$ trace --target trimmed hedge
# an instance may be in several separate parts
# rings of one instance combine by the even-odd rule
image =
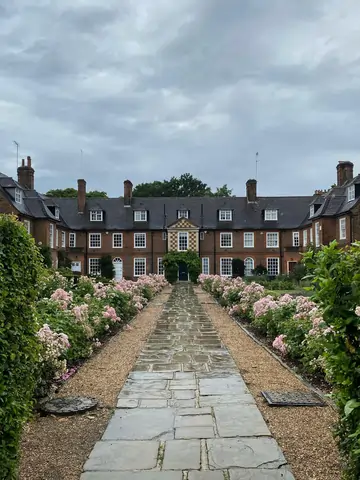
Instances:
[[[38,328],[34,313],[34,305],[37,295],[37,290],[39,275],[42,269],[42,260],[38,249],[23,225],[13,216],[6,215],[0,215],[0,480],[9,480],[17,478],[20,439],[23,426],[31,414],[33,394],[36,381],[36,367],[38,359],[39,345],[36,336]]]

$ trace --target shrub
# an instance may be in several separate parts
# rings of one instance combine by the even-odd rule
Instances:
[[[165,271],[165,275],[166,279],[169,283],[175,283],[178,277],[178,269],[179,263],[184,262],[187,266],[190,280],[194,283],[196,283],[200,274],[201,270],[201,262],[200,258],[196,252],[189,250],[185,252],[180,252],[172,251],[166,254],[163,258],[163,263]]]
[[[52,268],[52,259],[51,250],[49,246],[47,245],[41,245],[39,248],[39,249],[44,266],[48,268]]]
[[[100,258],[100,264],[101,276],[107,279],[113,279],[115,274],[115,271],[111,255],[105,255]]]
[[[6,480],[16,478],[19,454],[19,445],[22,429],[31,412],[33,395],[36,378],[36,368],[38,360],[39,345],[36,336],[38,328],[34,313],[34,303],[36,299],[39,276],[42,268],[42,262],[40,254],[33,240],[27,233],[25,227],[12,216],[0,214],[0,367],[0,478]]]
[[[256,276],[258,276],[267,275],[267,271],[266,267],[261,264],[258,264],[254,269],[252,273]]]

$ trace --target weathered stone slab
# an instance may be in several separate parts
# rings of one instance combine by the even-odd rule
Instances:
[[[181,371],[181,364],[153,364],[153,371],[173,371],[171,372]]]
[[[207,426],[191,426],[185,427],[176,428],[175,433],[175,439],[201,439],[214,438],[215,436],[213,427]]]
[[[173,390],[173,391],[172,395],[174,399],[181,400],[194,399],[195,397],[195,390]]]
[[[230,476],[230,480],[295,480],[294,476],[290,471],[285,468],[275,470],[265,469],[229,469]]]
[[[182,416],[182,415],[186,416],[205,415],[212,414],[212,411],[210,407],[206,407],[202,408],[180,408],[176,410],[176,415],[178,416]]]
[[[233,405],[214,407],[214,413],[219,434],[220,437],[253,436],[272,436],[261,414],[256,405],[241,405],[235,404]]]
[[[167,400],[158,400],[144,399],[146,400],[141,400],[140,404],[140,408],[166,408],[167,406]]]
[[[190,471],[188,475],[188,480],[224,480],[224,476],[222,472],[220,471],[200,471],[198,472],[194,471]]]
[[[200,440],[174,440],[172,441],[166,441],[163,465],[163,470],[184,470],[193,469],[197,470],[200,469]]]
[[[129,374],[129,378],[132,379],[139,381],[156,380],[171,380],[173,377],[173,373],[167,372],[157,372],[159,373],[153,372],[132,372]]]
[[[192,380],[195,378],[195,374],[191,372],[176,372],[174,378],[177,380]]]
[[[195,380],[188,380],[184,379],[186,380],[174,380],[170,381],[169,388],[169,389],[174,390],[195,390],[197,386]]]
[[[58,415],[72,415],[85,412],[86,411],[94,409],[98,404],[98,400],[94,398],[81,396],[71,396],[67,397],[60,397],[54,398],[42,404],[41,409],[45,412],[49,414]]]
[[[159,442],[116,441],[110,442],[101,441],[96,443],[94,448],[84,466],[84,471],[100,471],[104,472],[113,471],[122,471],[140,469],[152,469],[156,467],[159,446]]]
[[[80,480],[182,480],[182,472],[170,471],[160,471],[126,472],[105,472],[86,472],[81,475]]]
[[[129,380],[125,383],[123,388],[130,391],[131,390],[162,390],[166,388],[169,381],[165,380]]]
[[[137,399],[170,399],[171,397],[171,392],[168,390],[153,391],[135,390],[122,390],[119,395],[118,398]]]
[[[174,438],[174,423],[175,415],[174,410],[167,408],[162,409],[143,409],[121,410],[117,410],[109,423],[107,428],[104,433],[102,440],[140,440],[169,439]]]
[[[255,404],[255,401],[251,394],[241,394],[239,395],[218,395],[200,396],[199,399],[200,407],[208,407],[206,406],[214,407],[218,405],[242,404]]]
[[[174,400],[169,400],[169,406],[176,408],[181,408],[194,407],[196,406],[196,402],[195,399],[179,400],[173,399]]]
[[[210,469],[221,469],[233,467],[246,468],[263,468],[276,469],[287,463],[276,441],[272,438],[260,437],[257,438],[229,438],[225,439],[221,438],[207,440],[207,444]]]
[[[238,394],[249,393],[249,392],[244,381],[236,375],[233,378],[230,376],[226,378],[218,377],[220,378],[202,379],[199,380],[200,395],[216,395],[229,394],[233,395]]]
[[[117,406],[117,408],[126,408],[124,409],[133,408],[137,408],[139,403],[139,401],[135,399],[123,398],[125,399],[118,399]]]
[[[188,427],[203,426],[212,427],[213,425],[213,417],[210,415],[188,415],[184,416],[176,416],[175,419],[175,427],[177,428],[184,427]]]

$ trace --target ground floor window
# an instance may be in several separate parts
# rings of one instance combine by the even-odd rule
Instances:
[[[162,257],[159,257],[158,260],[158,275],[164,275],[164,268],[163,261]]]
[[[202,257],[202,274],[209,275],[210,273],[209,263],[209,259],[208,257],[204,257],[203,259]]]
[[[279,258],[267,258],[267,267],[268,275],[271,276],[275,276],[279,274]]]
[[[146,274],[146,258],[135,258],[134,261],[134,276],[137,277],[141,276]]]
[[[251,276],[254,269],[254,259],[249,257],[244,260],[245,272],[244,270],[245,276]]]
[[[220,275],[223,276],[232,276],[232,258],[220,258]]]
[[[89,275],[93,276],[97,276],[101,274],[100,263],[100,259],[98,258],[89,258]]]

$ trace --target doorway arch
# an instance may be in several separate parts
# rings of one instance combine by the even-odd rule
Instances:
[[[115,257],[113,260],[114,271],[115,271],[114,277],[115,281],[119,281],[122,280],[123,276],[123,263],[121,258],[119,257]]]

